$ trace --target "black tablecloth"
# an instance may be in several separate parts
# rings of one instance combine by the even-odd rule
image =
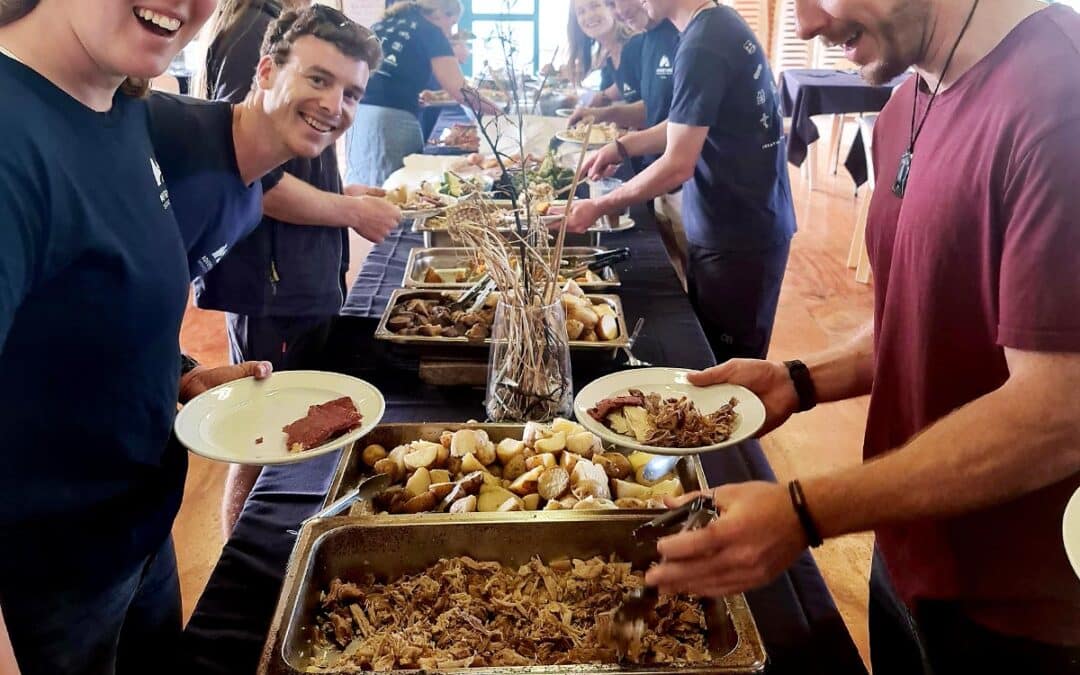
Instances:
[[[808,146],[819,138],[819,132],[811,117],[816,115],[873,112],[880,111],[888,101],[894,88],[900,84],[908,77],[907,73],[882,86],[871,86],[856,73],[851,71],[808,69],[795,69],[782,72],[780,86],[782,111],[785,117],[793,118],[788,140],[788,160],[798,167],[806,160]]]
[[[319,508],[338,457],[333,455],[288,467],[269,467],[263,471],[185,632],[185,651],[192,661],[185,672],[235,675],[254,672],[276,603],[293,538],[285,533]],[[355,374],[377,384],[387,399],[386,421],[459,421],[483,418],[481,391],[441,389],[422,384],[406,359],[371,340],[371,333],[391,290],[399,285],[409,248],[420,243],[415,235],[399,232],[373,250],[349,296],[342,316],[336,321],[323,363],[313,365]],[[863,664],[809,552],[771,585],[747,594],[770,658],[768,673],[866,673]],[[672,271],[657,231],[649,225],[610,237],[604,245],[632,247],[634,258],[619,269],[624,282],[620,292],[631,326],[638,316],[649,317],[634,351],[638,357],[662,365],[702,368],[714,362],[704,336]],[[710,484],[774,478],[757,441],[703,458]],[[616,362],[580,364],[575,359],[574,380],[581,385],[600,372],[617,368]]]
[[[868,160],[866,150],[867,145],[864,136],[864,130],[872,134],[874,125],[876,121],[876,115],[865,117],[856,133],[844,165],[854,181],[857,189],[868,181]]]

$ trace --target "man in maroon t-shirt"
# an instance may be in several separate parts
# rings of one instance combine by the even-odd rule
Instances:
[[[873,149],[879,183],[870,208],[867,242],[875,279],[875,322],[849,344],[793,364],[738,360],[698,375],[695,383],[740,382],[759,393],[769,412],[766,432],[812,404],[871,394],[863,464],[779,486],[760,482],[726,486],[714,492],[723,514],[711,527],[660,542],[665,562],[647,577],[663,589],[721,595],[761,585],[786,568],[806,544],[852,532],[875,530],[879,553],[871,583],[871,649],[875,673],[1080,672],[1080,583],[1066,561],[1060,525],[1067,500],[1080,484],[1080,75],[1080,15],[1066,7],[1025,0],[799,0],[797,7],[801,35],[840,44],[872,82],[884,82],[913,66],[918,74],[900,88],[877,122]],[[885,567],[901,603],[890,600]]]

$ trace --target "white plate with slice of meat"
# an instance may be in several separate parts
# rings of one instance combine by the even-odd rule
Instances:
[[[764,425],[766,413],[763,403],[753,392],[741,386],[728,384],[698,387],[688,381],[689,370],[669,368],[644,368],[618,372],[598,379],[585,386],[576,397],[574,407],[577,420],[590,431],[618,446],[653,454],[687,455],[720,450],[751,438]]]
[[[241,464],[264,465],[294,463],[308,460],[344,447],[370,432],[381,420],[385,411],[385,400],[377,388],[362,380],[342,374],[318,371],[284,371],[262,381],[246,378],[222,385],[201,394],[182,408],[175,421],[175,431],[180,442],[195,453],[212,460]]]

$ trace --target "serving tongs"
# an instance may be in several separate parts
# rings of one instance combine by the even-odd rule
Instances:
[[[631,255],[629,248],[622,248],[614,250],[602,252],[588,256],[581,256],[565,261],[570,270],[562,276],[569,278],[574,278],[588,271],[599,271],[618,263],[630,259]]]
[[[485,273],[471,286],[460,295],[456,300],[449,303],[448,308],[452,311],[462,310],[466,313],[471,313],[479,310],[484,304],[489,296],[495,289],[495,283],[488,273]]]
[[[361,481],[357,487],[347,492],[340,498],[320,511],[302,521],[296,530],[286,530],[289,535],[297,535],[304,525],[316,520],[340,515],[350,509],[354,503],[363,500],[371,500],[389,487],[392,481],[389,475],[380,473],[368,477]]]
[[[701,495],[681,506],[671,510],[640,526],[633,531],[632,535],[636,544],[640,546],[651,544],[655,545],[659,539],[679,533],[703,528],[719,516],[714,502],[710,497]],[[659,592],[656,587],[645,586],[629,591],[613,616],[613,635],[619,648],[620,656],[625,655],[628,646],[635,633],[639,635],[646,619],[654,611],[659,598]]]

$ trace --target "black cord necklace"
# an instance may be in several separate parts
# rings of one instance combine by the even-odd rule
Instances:
[[[944,81],[954,56],[970,25],[980,1],[975,1],[945,63],[941,76],[932,92],[925,112],[921,120],[916,127],[917,110],[919,95],[922,83],[921,75],[916,75],[917,79],[913,100],[911,127],[908,149],[901,157],[895,181],[892,187],[893,194],[902,199],[905,195],[910,174],[915,144],[922,131],[934,102]]]

